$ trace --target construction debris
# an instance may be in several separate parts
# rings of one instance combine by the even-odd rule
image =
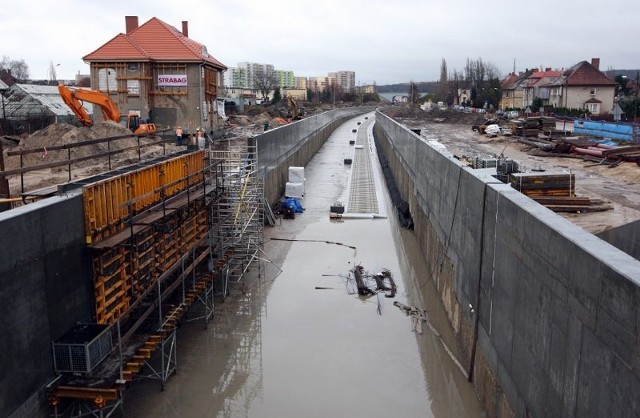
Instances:
[[[381,272],[372,274],[366,271],[362,265],[358,264],[350,270],[350,273],[347,279],[347,288],[349,293],[353,293],[357,292],[360,296],[367,296],[382,293],[388,298],[394,298],[397,292],[397,287],[389,269],[384,268]],[[353,289],[352,285],[355,281],[355,292]]]
[[[411,318],[412,332],[416,332],[419,334],[423,333],[422,323],[428,320],[427,316],[426,311],[413,307],[403,304],[397,301],[396,300],[393,304]],[[440,335],[436,330],[432,328],[432,331],[438,336]]]

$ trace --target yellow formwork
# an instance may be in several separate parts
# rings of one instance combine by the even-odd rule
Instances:
[[[86,186],[83,190],[83,201],[85,212],[85,231],[88,244],[97,242],[122,230],[125,226],[124,222],[129,217],[136,214],[149,207],[161,202],[163,198],[168,198],[192,186],[202,182],[204,174],[204,151],[201,150],[171,159],[134,171],[117,176]]]
[[[183,217],[177,212],[169,212],[162,218],[156,221],[161,227],[147,226],[114,247],[110,248],[93,248],[93,259],[94,289],[96,322],[102,324],[114,323],[137,300],[151,287],[155,286],[157,278],[174,264],[185,254],[193,250],[196,245],[207,233],[207,209],[193,201],[181,211],[188,215]]]

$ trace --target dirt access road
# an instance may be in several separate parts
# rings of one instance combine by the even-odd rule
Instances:
[[[451,110],[438,110],[424,111],[420,109],[397,109],[393,108],[384,112],[399,122],[412,129],[421,129],[421,137],[436,139],[446,146],[451,153],[462,158],[472,158],[476,156],[497,156],[501,154],[518,162],[521,171],[530,173],[531,169],[562,173],[571,172],[576,176],[576,195],[602,200],[611,204],[614,209],[601,212],[571,213],[559,213],[564,217],[588,231],[595,234],[617,226],[623,225],[640,219],[640,166],[630,162],[623,162],[613,168],[577,158],[554,157],[552,153],[541,157],[539,149],[534,153],[529,150],[529,146],[519,143],[515,137],[500,136],[491,138],[473,131],[471,126],[484,123],[484,115],[462,113]]]

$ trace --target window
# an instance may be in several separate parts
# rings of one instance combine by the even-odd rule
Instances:
[[[594,114],[599,114],[599,104],[597,103],[589,103],[587,106],[588,111]]]
[[[139,97],[140,95],[140,85],[139,80],[127,80],[127,92],[128,96],[133,97]]]
[[[590,90],[590,94],[591,96],[595,96],[597,92],[597,89],[595,88],[591,88]]]
[[[115,68],[102,68],[98,70],[98,89],[104,92],[117,91],[117,87],[116,72]]]

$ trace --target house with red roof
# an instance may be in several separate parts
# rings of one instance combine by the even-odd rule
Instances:
[[[523,107],[523,85],[527,79],[533,72],[528,69],[525,73],[521,72],[519,74],[511,73],[501,82],[501,98],[499,106],[501,110],[512,109],[518,109]]]
[[[199,127],[208,131],[220,123],[216,110],[216,98],[223,93],[223,72],[228,68],[209,53],[206,46],[188,37],[188,22],[183,20],[181,31],[155,17],[139,26],[137,16],[125,16],[126,33],[120,33],[94,51],[84,56],[83,60],[90,66],[91,88],[107,93],[116,102],[122,114],[135,114],[154,123],[160,127],[174,127],[179,125],[187,132],[193,133]],[[93,112],[97,122],[101,117],[101,112]]]
[[[538,70],[533,71],[522,84],[523,99],[522,103],[522,107],[525,108],[533,104],[534,99],[538,98],[542,100],[543,104],[549,104],[550,90],[549,84],[559,79],[562,75],[562,71],[552,70],[547,67],[544,71]],[[536,112],[539,109],[535,109]]]
[[[569,69],[563,72],[561,77],[556,81],[549,83],[549,104],[557,107],[571,109],[586,109],[593,115],[602,115],[610,113],[613,109],[617,83],[607,77],[604,73],[599,70],[599,66],[600,62],[599,58],[593,58],[591,63],[584,61],[580,62]]]

